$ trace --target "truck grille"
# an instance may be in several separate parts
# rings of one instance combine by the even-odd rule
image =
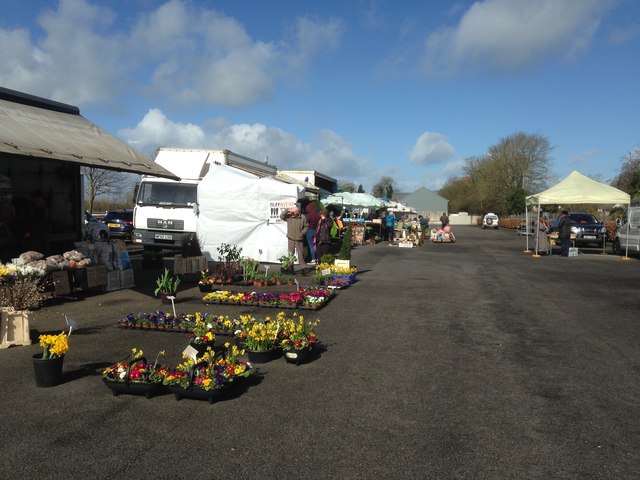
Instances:
[[[147,220],[147,228],[151,229],[168,230],[184,230],[184,221],[176,219],[161,219],[151,218]]]

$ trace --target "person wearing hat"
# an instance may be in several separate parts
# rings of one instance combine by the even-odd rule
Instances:
[[[561,245],[561,255],[565,257],[569,257],[569,252],[571,236],[571,222],[567,211],[563,210],[561,214],[560,219],[557,224],[558,235]]]
[[[284,211],[280,216],[281,219],[286,222],[287,226],[288,252],[291,254],[297,253],[298,262],[303,269],[306,269],[307,265],[304,259],[303,252],[303,239],[305,238],[308,227],[308,223],[305,216],[301,215],[299,207],[293,207]]]

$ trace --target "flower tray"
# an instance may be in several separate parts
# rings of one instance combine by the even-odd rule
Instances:
[[[142,395],[148,399],[154,396],[165,394],[167,393],[167,388],[163,385],[159,383],[146,383],[124,382],[116,382],[105,379],[103,379],[103,383],[111,390],[113,395],[117,396],[121,394],[136,395]]]
[[[118,328],[127,329],[144,330],[153,331],[183,333],[188,333],[192,330],[185,328],[173,328],[151,327],[145,327],[141,325],[128,325],[118,324],[117,326]]]
[[[286,362],[294,364],[297,366],[303,363],[308,362],[309,358],[312,356],[313,352],[312,348],[306,348],[299,350],[290,350],[284,352],[284,357]]]
[[[193,387],[185,388],[171,385],[167,387],[170,392],[174,394],[176,401],[178,401],[184,398],[199,400],[207,400],[211,404],[212,404],[219,399],[223,392],[223,388],[218,388],[210,390],[205,390]]]
[[[259,364],[266,363],[278,358],[282,352],[279,348],[272,348],[272,349],[260,351],[256,350],[251,350],[247,349],[246,353],[247,353],[248,358],[251,363]]]
[[[319,304],[313,305],[302,305],[280,304],[272,304],[256,302],[244,302],[240,303],[234,302],[228,302],[224,303],[220,302],[203,301],[203,304],[241,305],[244,306],[249,306],[269,308],[292,309],[318,310],[324,306],[332,297],[328,297],[327,300]]]

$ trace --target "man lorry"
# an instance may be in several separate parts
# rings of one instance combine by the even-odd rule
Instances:
[[[198,185],[214,163],[226,165],[261,176],[276,175],[277,171],[275,166],[239,155],[228,150],[160,148],[155,159],[156,163],[181,179],[173,180],[151,176],[143,176],[138,186],[134,210],[134,228],[132,234],[132,243],[142,245],[145,250],[159,250],[163,249],[180,250],[188,242],[192,241],[195,237],[198,211],[197,196]]]

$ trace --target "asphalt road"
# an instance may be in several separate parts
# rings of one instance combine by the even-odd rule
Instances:
[[[177,401],[170,395],[153,398],[111,395],[95,371],[124,357],[132,347],[142,348],[149,358],[163,348],[169,363],[176,361],[186,344],[186,334],[119,330],[113,323],[130,312],[155,310],[160,302],[152,296],[157,271],[136,270],[136,288],[50,304],[32,315],[31,328],[38,331],[61,330],[65,313],[82,327],[72,335],[63,384],[50,389],[36,389],[30,360],[38,345],[0,350],[0,478],[173,478],[504,479],[640,479],[640,328],[638,321],[640,262],[592,252],[571,259],[558,256],[535,258],[525,252],[525,239],[510,231],[454,226],[458,242],[407,250],[382,244],[354,249],[353,260],[360,270],[358,283],[339,293],[328,306],[305,317],[321,319],[318,333],[325,349],[313,362],[297,367],[280,360],[259,366],[260,375],[247,387],[215,404],[190,400]],[[206,311],[236,315],[249,311],[241,307],[203,306],[194,282],[179,293],[179,311]],[[273,312],[257,308],[251,311],[260,316]]]

